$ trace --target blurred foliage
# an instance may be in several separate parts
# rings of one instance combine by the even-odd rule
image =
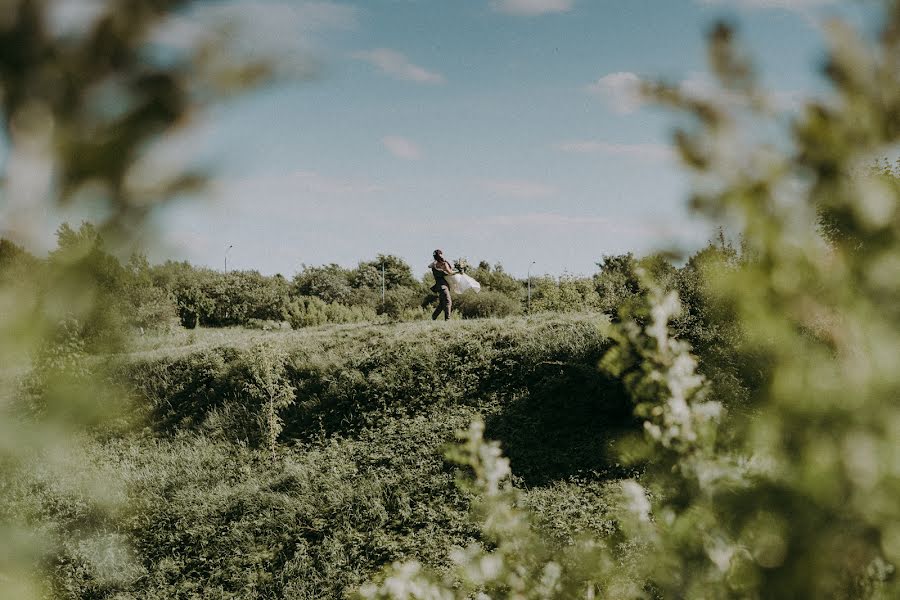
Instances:
[[[59,229],[59,249],[44,263],[34,263],[9,242],[2,243],[3,280],[0,289],[0,365],[27,369],[32,356],[36,357],[29,392],[40,396],[40,409],[32,420],[16,419],[5,399],[17,396],[4,372],[0,411],[0,504],[4,504],[11,485],[22,472],[23,464],[39,462],[44,470],[82,488],[86,506],[104,494],[62,474],[64,458],[78,453],[78,431],[112,413],[118,393],[97,376],[79,376],[83,350],[106,351],[123,349],[123,325],[144,326],[169,313],[168,299],[162,293],[133,312],[143,273],[122,266],[100,242],[104,238],[118,252],[156,206],[176,195],[196,192],[207,176],[203,168],[166,169],[159,162],[160,150],[211,103],[268,81],[274,72],[268,57],[223,61],[211,59],[225,55],[237,32],[212,28],[178,48],[162,46],[157,35],[168,17],[191,6],[187,0],[125,0],[113,3],[85,3],[80,19],[64,19],[71,4],[63,0],[1,0],[0,5],[0,106],[4,139],[9,148],[3,175],[4,219],[0,235],[15,242],[33,236],[31,215],[65,205],[91,203],[103,216],[95,226]],[[54,545],[44,546],[44,530],[25,513],[6,510],[0,514],[0,580],[5,598],[30,598],[42,593],[41,583],[30,575],[36,558],[54,552]],[[100,542],[92,547],[101,554],[105,546]],[[91,480],[90,472],[82,471],[82,480]]]

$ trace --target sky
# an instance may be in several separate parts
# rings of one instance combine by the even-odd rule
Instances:
[[[847,11],[845,3],[813,0],[230,0],[205,9],[252,25],[256,35],[244,42],[246,51],[274,48],[285,57],[316,65],[315,76],[288,80],[212,110],[173,145],[170,160],[217,165],[211,187],[204,199],[177,199],[154,217],[160,242],[148,251],[154,263],[170,258],[223,269],[227,251],[228,268],[292,275],[306,265],[337,263],[348,267],[381,253],[399,255],[421,274],[436,247],[450,257],[501,263],[510,273],[590,274],[604,255],[678,248],[690,253],[712,237],[713,226],[690,215],[686,207],[691,179],[675,160],[669,144],[678,117],[640,102],[632,90],[639,78],[661,78],[701,91],[709,89],[704,34],[720,16],[733,20],[773,96],[788,114],[802,99],[828,90],[819,74],[825,49],[820,23],[824,15]],[[164,34],[174,43],[210,14],[199,10],[179,16]],[[62,217],[48,216],[48,231]]]

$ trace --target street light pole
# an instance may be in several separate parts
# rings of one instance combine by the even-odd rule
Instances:
[[[228,251],[234,246],[232,245],[228,245],[225,251],[224,256],[224,271],[227,275],[228,269],[227,265]]]
[[[528,272],[527,285],[528,289],[527,296],[527,313],[530,314],[531,290],[531,278],[530,271],[532,266],[536,264],[536,261],[532,261],[528,268]]]
[[[382,288],[382,310],[384,310],[385,302],[385,264],[386,263],[382,262],[381,278]]]

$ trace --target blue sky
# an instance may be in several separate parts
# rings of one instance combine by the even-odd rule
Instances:
[[[533,260],[537,273],[592,273],[603,254],[677,247],[690,251],[710,237],[710,226],[690,216],[685,208],[690,179],[674,162],[667,145],[677,117],[639,103],[630,92],[636,77],[662,77],[702,92],[708,88],[703,34],[716,17],[730,17],[740,25],[742,36],[774,96],[788,113],[803,97],[826,90],[817,72],[825,53],[819,20],[840,7],[826,0],[372,0],[361,1],[231,0],[222,14],[254,24],[255,33],[245,48],[271,47],[288,57],[316,58],[317,76],[280,84],[211,112],[172,148],[170,161],[217,163],[216,176],[207,199],[175,202],[156,218],[163,241],[149,252],[154,262],[173,257],[221,269],[227,245],[229,268],[293,275],[302,265],[335,262],[348,266],[381,252],[400,255],[421,273],[437,246],[450,256],[501,263],[511,272],[523,276]],[[182,16],[168,36],[184,35],[203,13]]]

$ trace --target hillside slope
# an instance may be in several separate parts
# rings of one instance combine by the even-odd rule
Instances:
[[[321,328],[296,332],[202,332],[179,347],[146,349],[117,361],[113,372],[135,390],[134,409],[125,432],[97,434],[86,444],[86,455],[72,458],[73,475],[90,463],[107,478],[115,509],[105,512],[83,504],[77,488],[34,471],[33,479],[16,483],[24,510],[50,524],[66,549],[50,567],[59,590],[76,597],[104,597],[119,592],[135,598],[324,598],[349,596],[358,585],[395,560],[413,557],[440,569],[452,546],[479,542],[479,531],[469,519],[470,497],[455,485],[457,469],[443,458],[444,449],[476,416],[486,420],[488,436],[502,441],[519,484],[528,489],[524,500],[535,507],[550,537],[566,544],[588,530],[599,534],[613,526],[604,513],[606,488],[620,473],[605,458],[616,433],[631,426],[628,404],[618,383],[600,374],[595,365],[608,346],[598,315],[544,316],[537,318]],[[295,392],[295,401],[279,411],[283,424],[274,459],[264,445],[265,407],[250,393],[262,352],[277,360],[281,381]],[[104,570],[103,556],[130,555],[130,569]]]

